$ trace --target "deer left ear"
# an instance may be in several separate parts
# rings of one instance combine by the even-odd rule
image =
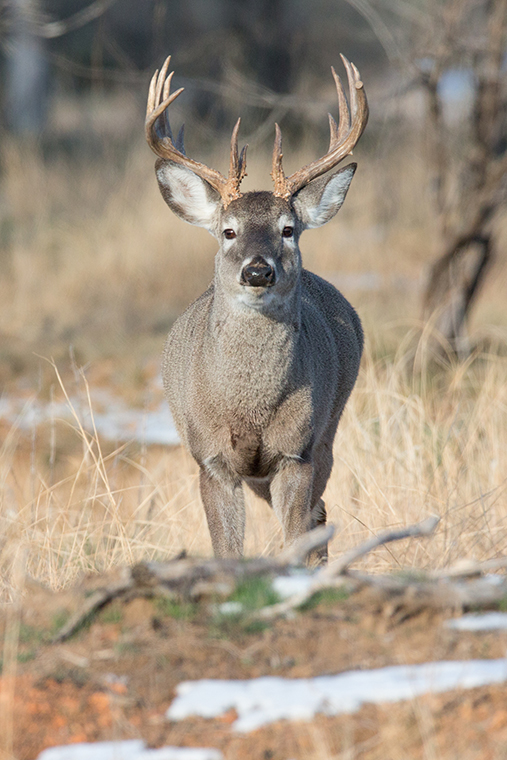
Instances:
[[[314,180],[304,187],[293,196],[292,203],[305,229],[320,227],[333,218],[343,204],[345,198],[358,164],[352,163],[336,172],[330,177],[323,176]]]

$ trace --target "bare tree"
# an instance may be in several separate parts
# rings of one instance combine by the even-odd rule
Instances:
[[[84,8],[63,20],[47,20],[41,0],[0,0],[0,7],[6,39],[6,75],[5,118],[8,128],[15,134],[39,136],[44,129],[48,107],[48,101],[50,74],[47,45],[47,40],[57,38],[88,24],[101,17],[116,0],[95,0]]]
[[[466,326],[467,318],[480,286],[495,254],[495,223],[506,196],[507,146],[506,127],[507,85],[504,68],[507,42],[507,0],[348,0],[368,21],[392,62],[396,63],[409,78],[412,86],[422,87],[425,93],[426,131],[428,138],[428,159],[441,252],[431,269],[423,300],[423,320],[433,326],[436,352],[451,350],[466,357],[470,350]],[[455,83],[453,94],[449,85]],[[461,102],[457,92],[461,88]]]
[[[49,70],[44,40],[39,33],[41,15],[38,0],[8,0],[5,4],[4,8],[9,19],[8,28],[9,32],[6,47],[6,92],[5,115],[8,126],[15,133],[39,135],[44,127],[47,108],[47,97],[49,78]]]
[[[505,135],[507,91],[503,69],[507,40],[507,0],[446,0],[433,3],[426,35],[422,36],[416,60],[419,70],[419,79],[425,90],[430,163],[438,222],[442,241],[441,255],[432,265],[423,303],[423,314],[458,355],[466,355],[469,351],[466,324],[468,314],[493,257],[495,245],[494,223],[505,197],[504,175],[507,169],[507,141]],[[458,115],[449,114],[449,104],[445,102],[444,78],[451,72],[465,84],[467,106],[462,103]]]

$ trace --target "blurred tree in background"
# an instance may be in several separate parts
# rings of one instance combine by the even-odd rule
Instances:
[[[506,201],[507,143],[507,84],[506,80],[507,0],[463,0],[459,3],[449,1],[435,4],[431,19],[413,45],[415,65],[419,68],[419,79],[426,93],[427,148],[437,223],[441,240],[441,255],[432,266],[423,304],[425,318],[431,320],[438,333],[458,355],[467,356],[470,351],[466,325],[466,319],[497,248],[497,226]],[[461,88],[461,99],[457,102],[449,102],[449,88]]]
[[[372,119],[362,145],[389,144],[390,158],[397,160],[397,149],[410,133],[412,149],[426,155],[428,184],[432,193],[436,235],[441,254],[432,267],[423,304],[423,317],[436,327],[441,346],[465,355],[469,350],[465,321],[497,247],[496,229],[505,198],[504,174],[507,168],[505,56],[507,38],[507,0],[248,0],[1,0],[0,7],[3,125],[16,135],[42,137],[59,143],[47,125],[57,96],[126,93],[135,99],[139,119],[123,124],[113,115],[117,140],[138,135],[149,77],[169,52],[176,63],[175,85],[187,87],[185,108],[191,111],[192,131],[201,142],[216,143],[217,133],[227,133],[240,112],[246,141],[256,144],[272,138],[274,120],[281,122],[290,141],[299,140],[308,128],[322,143],[326,138],[326,124],[314,103],[329,96],[328,66],[343,52],[358,65],[368,85]],[[397,196],[389,190],[378,206]]]
[[[440,254],[431,267],[422,305],[423,318],[433,329],[435,353],[455,352],[458,356],[467,357],[471,349],[467,333],[467,318],[498,247],[498,225],[505,206],[507,161],[507,0],[432,0],[418,1],[388,0],[382,4],[382,18],[372,21],[380,36],[388,30],[388,38],[407,88],[424,92],[424,139],[420,148],[426,155]]]
[[[347,1],[262,0],[253,4],[250,0],[142,0],[3,0],[2,7],[5,76],[4,111],[6,122],[14,132],[41,132],[44,123],[45,99],[50,93],[47,84],[51,77],[53,92],[56,87],[85,90],[98,80],[108,87],[137,84],[144,94],[146,76],[170,53],[178,60],[178,75],[183,78],[200,78],[195,84],[200,94],[193,100],[201,118],[211,119],[215,128],[223,127],[224,86],[233,92],[224,99],[242,100],[246,105],[273,110],[275,93],[287,94],[296,90],[302,73],[321,76],[342,49],[363,67],[375,69],[383,55],[375,33],[360,13]],[[36,116],[34,98],[26,96],[30,87],[38,103]]]

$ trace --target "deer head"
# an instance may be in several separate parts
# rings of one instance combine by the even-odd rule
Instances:
[[[345,157],[351,154],[367,123],[368,109],[364,87],[356,67],[341,55],[347,73],[349,89],[350,109],[339,77],[332,67],[338,97],[339,123],[329,114],[330,136],[329,150],[325,155],[286,177],[282,164],[282,135],[277,123],[272,164],[273,192],[240,192],[240,184],[246,173],[246,146],[238,150],[239,118],[232,134],[228,177],[186,156],[183,139],[183,127],[175,140],[170,126],[168,108],[184,89],[170,93],[173,72],[167,75],[170,60],[169,56],[160,71],[155,72],[150,85],[145,128],[148,143],[157,156],[156,173],[162,195],[172,211],[185,221],[205,228],[219,240],[220,247],[216,262],[216,278],[230,298],[243,305],[260,309],[285,304],[287,297],[295,290],[301,266],[298,243],[302,230],[321,226],[331,219],[342,205],[356,168],[356,164],[350,164],[332,174],[328,175]]]

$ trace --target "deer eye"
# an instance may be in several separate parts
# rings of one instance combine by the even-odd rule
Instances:
[[[236,234],[234,230],[230,228],[226,229],[225,229],[223,233],[225,237],[225,238],[230,240],[235,238],[236,236]]]
[[[294,232],[294,230],[292,226],[285,226],[283,229],[282,233],[283,237],[288,238],[292,237]]]

